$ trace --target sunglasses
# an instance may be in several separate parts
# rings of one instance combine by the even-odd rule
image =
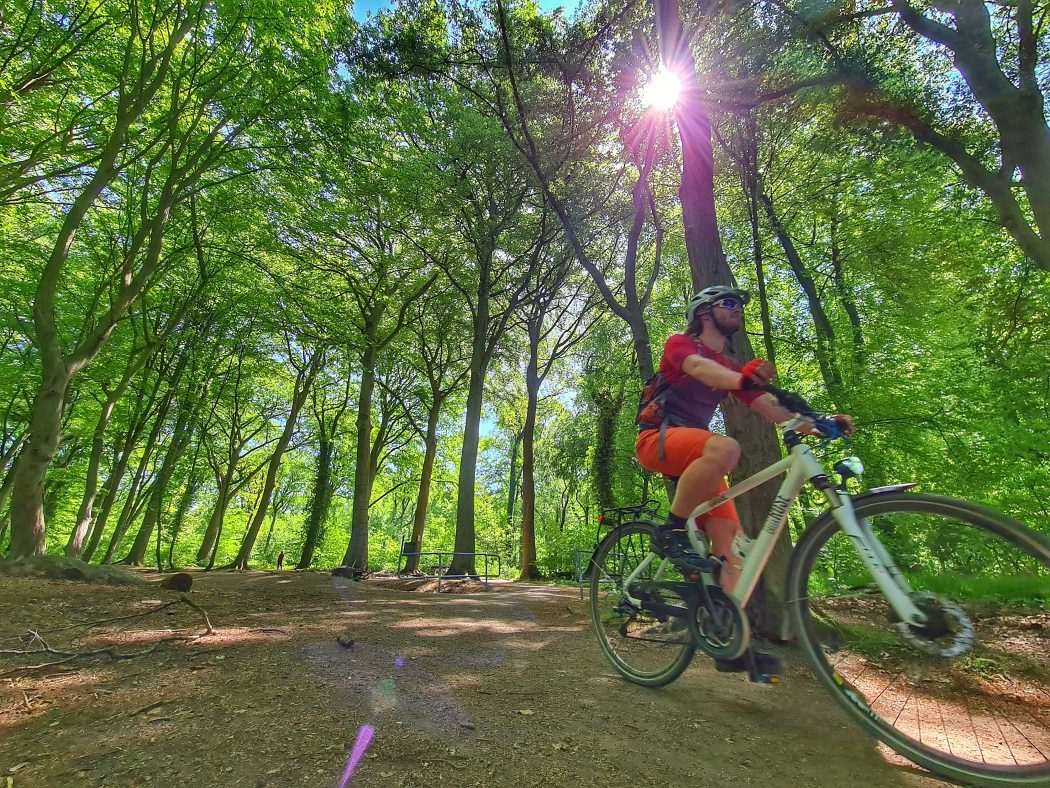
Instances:
[[[713,306],[721,307],[730,310],[743,309],[744,303],[741,299],[733,297],[726,297],[713,303]]]

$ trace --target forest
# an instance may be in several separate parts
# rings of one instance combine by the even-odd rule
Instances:
[[[495,553],[505,578],[542,578],[572,572],[574,551],[592,549],[603,510],[650,501],[666,510],[664,483],[634,461],[637,398],[669,335],[684,330],[687,298],[707,284],[734,283],[754,295],[733,355],[774,361],[780,385],[858,423],[851,450],[865,459],[867,486],[904,482],[985,504],[1050,534],[1050,156],[1048,4],[1035,0],[929,3],[900,0],[657,0],[594,0],[574,9],[521,0],[397,2],[367,15],[335,0],[6,0],[0,14],[0,553],[16,559],[48,554],[99,563],[228,569],[271,568],[283,552],[286,567],[396,570],[403,544],[461,553],[448,572],[475,572],[471,553]],[[744,448],[740,477],[781,456],[775,429],[737,406],[718,417]],[[647,87],[674,54],[682,95],[666,101]],[[790,520],[796,534],[821,503],[804,498]],[[760,519],[742,503],[745,524]]]

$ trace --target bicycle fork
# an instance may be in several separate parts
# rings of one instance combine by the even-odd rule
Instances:
[[[929,619],[914,603],[911,598],[912,590],[887,550],[875,534],[869,521],[863,518],[857,518],[850,496],[833,489],[824,490],[832,507],[831,512],[842,530],[851,541],[854,548],[900,620],[914,626],[923,626]]]

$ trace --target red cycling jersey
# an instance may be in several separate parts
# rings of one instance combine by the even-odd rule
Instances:
[[[685,334],[673,334],[666,342],[660,364],[660,370],[668,382],[675,387],[674,394],[668,398],[664,406],[665,412],[671,419],[674,426],[708,429],[712,417],[717,406],[728,394],[749,405],[765,393],[759,390],[741,390],[727,391],[711,387],[687,375],[682,368],[687,356],[696,355],[713,360],[723,366],[735,371],[741,371],[742,367],[736,361],[708,348],[696,338]]]

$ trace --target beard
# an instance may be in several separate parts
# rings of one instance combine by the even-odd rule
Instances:
[[[712,320],[712,324],[717,331],[725,337],[729,338],[738,331],[742,324],[742,317],[738,315],[734,315],[727,318],[723,318],[712,311],[711,316]]]

